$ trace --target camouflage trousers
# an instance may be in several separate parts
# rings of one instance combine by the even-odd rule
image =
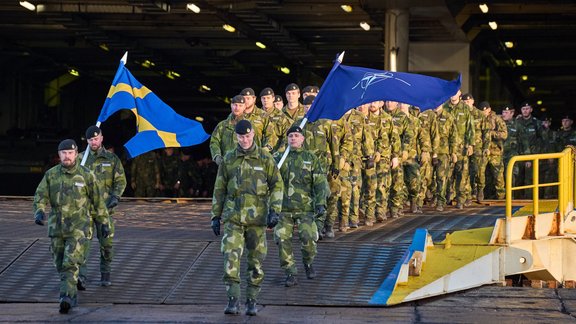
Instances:
[[[112,217],[110,217],[109,231],[109,236],[105,239],[102,234],[102,225],[97,223],[91,224],[91,225],[86,236],[86,240],[82,247],[84,256],[84,259],[80,267],[79,276],[81,280],[86,281],[87,275],[87,263],[89,258],[92,239],[93,238],[94,228],[96,229],[96,235],[99,243],[100,259],[100,273],[111,273],[111,265],[114,253],[113,248],[113,239],[115,231],[115,223]]]
[[[418,207],[422,207],[426,198],[427,192],[433,192],[434,185],[432,185],[433,181],[433,168],[431,162],[421,162],[419,170],[420,174],[420,189],[419,189],[416,202]]]
[[[83,235],[75,237],[52,237],[50,249],[54,264],[60,277],[60,284],[59,289],[60,293],[60,297],[67,296],[74,298],[77,294],[77,284],[80,265],[84,259],[82,245],[85,243],[86,239]]]
[[[224,225],[223,237],[221,243],[221,249],[224,259],[224,271],[223,280],[226,286],[228,297],[235,297],[239,299],[241,294],[240,289],[240,263],[245,247],[247,251],[247,283],[246,298],[256,299],[260,291],[260,287],[264,278],[263,263],[267,254],[266,228],[262,226],[243,226],[227,222]]]
[[[365,221],[375,221],[376,203],[376,192],[378,184],[376,170],[376,168],[369,169],[362,169],[362,193],[360,201],[360,206],[363,206],[364,211]]]
[[[350,179],[351,187],[350,210],[350,214],[349,219],[350,223],[359,224],[360,208],[360,200],[362,184],[362,175],[361,162],[356,162],[351,172]]]
[[[420,166],[415,159],[409,159],[403,163],[404,175],[404,179],[407,192],[408,196],[407,197],[410,202],[416,202],[418,197],[421,185]]]
[[[449,191],[448,195],[452,198],[456,197],[457,203],[463,204],[469,195],[468,189],[469,187],[467,184],[469,180],[468,157],[464,156],[459,156],[458,161],[454,164],[449,173],[447,190]]]
[[[332,228],[338,216],[338,203],[340,196],[340,180],[338,176],[335,177],[331,175],[328,175],[328,182],[330,189],[330,195],[327,199],[327,209],[325,225],[326,228]],[[318,229],[321,230],[321,228]]]
[[[435,193],[436,205],[445,207],[446,203],[447,180],[450,167],[450,158],[448,154],[438,154],[437,161],[438,161],[434,167],[434,175],[436,182],[436,189]]]
[[[375,212],[377,219],[382,219],[386,217],[386,212],[388,208],[388,201],[390,188],[391,184],[390,161],[381,160],[382,165],[377,166],[377,183],[375,201],[376,199],[376,208]]]
[[[388,205],[392,214],[396,213],[402,210],[405,199],[404,190],[405,185],[404,182],[404,172],[403,168],[400,164],[399,166],[391,171],[391,185],[389,193],[389,201]]]
[[[487,172],[491,175],[489,177],[493,180],[497,199],[504,199],[505,194],[504,179],[502,155],[489,155],[483,157],[481,165],[480,164],[478,183],[478,192],[484,191],[486,184],[486,174]]]
[[[136,181],[136,186],[134,190],[134,197],[152,197],[156,196],[156,191],[154,182],[150,182]]]
[[[468,157],[469,163],[469,179],[467,185],[467,199],[473,199],[472,195],[475,195],[478,191],[479,186],[481,181],[480,178],[482,176],[486,176],[481,174],[482,165],[485,159],[484,158],[481,151],[477,151],[472,155]]]
[[[317,253],[318,230],[315,221],[314,213],[303,213],[281,213],[279,222],[274,229],[274,240],[278,246],[280,265],[287,275],[291,274],[296,275],[297,269],[295,259],[293,252],[292,240],[294,229],[294,225],[297,224],[299,238],[301,243],[302,262],[308,265],[312,264]]]
[[[352,185],[351,178],[347,172],[341,172],[339,179],[340,181],[340,197],[339,201],[340,221],[340,228],[344,227],[348,227],[350,218],[351,201],[352,193]]]

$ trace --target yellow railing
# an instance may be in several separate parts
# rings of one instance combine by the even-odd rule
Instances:
[[[558,186],[558,209],[562,220],[559,225],[559,234],[564,234],[563,224],[563,220],[566,215],[566,212],[571,210],[574,205],[576,194],[574,191],[574,158],[573,148],[568,147],[559,153],[524,155],[515,156],[511,158],[507,166],[506,173],[506,243],[510,245],[511,235],[512,203],[512,192],[518,190],[532,189],[533,211],[534,216],[539,215],[539,188],[554,186]],[[532,184],[514,187],[512,186],[514,166],[516,162],[531,162],[532,166],[533,182]],[[558,182],[540,183],[539,172],[539,160],[558,159]]]

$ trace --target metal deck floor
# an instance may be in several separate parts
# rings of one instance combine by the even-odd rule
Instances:
[[[116,214],[115,256],[112,275],[113,286],[105,288],[96,285],[99,276],[97,241],[93,241],[91,255],[88,265],[90,279],[94,280],[80,296],[81,303],[150,304],[221,304],[225,297],[225,290],[222,281],[222,262],[219,239],[213,235],[209,225],[210,202],[169,203],[163,202],[123,201]],[[336,233],[335,239],[319,241],[315,265],[318,275],[313,281],[305,278],[303,266],[299,263],[299,285],[290,289],[283,286],[284,275],[278,261],[278,251],[268,230],[268,256],[264,264],[265,278],[259,300],[268,305],[308,305],[365,306],[401,256],[411,240],[416,228],[427,228],[436,242],[445,238],[445,232],[490,226],[505,212],[503,207],[474,206],[463,210],[449,209],[441,213],[425,210],[425,214],[415,216],[409,215],[382,223],[370,228],[364,227],[345,233]],[[0,211],[0,302],[53,302],[58,295],[58,278],[48,250],[49,240],[46,235],[46,228],[34,225],[31,199],[0,199]],[[302,259],[299,249],[295,241],[296,260]]]

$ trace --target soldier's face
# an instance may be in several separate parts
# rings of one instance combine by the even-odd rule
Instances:
[[[60,160],[61,165],[67,168],[69,168],[75,165],[75,162],[78,154],[77,150],[59,150],[58,153]]]
[[[371,103],[369,109],[371,112],[375,112],[379,110],[383,105],[383,101],[376,101]]]
[[[562,126],[564,129],[568,129],[572,126],[573,122],[571,119],[564,118],[563,120],[562,118]]]
[[[251,132],[243,135],[237,134],[236,134],[239,145],[244,149],[248,149],[252,146],[254,138],[254,133],[252,130]]]
[[[513,116],[514,112],[513,110],[503,110],[502,113],[502,118],[505,120],[511,120]]]
[[[245,104],[241,103],[232,103],[231,106],[231,108],[233,115],[237,117],[242,115],[244,112],[245,108]]]
[[[274,107],[277,109],[282,109],[284,105],[283,101],[277,101],[275,102],[274,103]]]
[[[392,101],[387,101],[386,104],[386,109],[389,111],[394,112],[398,107],[398,102]]]
[[[291,132],[293,133],[288,134],[288,142],[291,148],[301,148],[304,140],[304,136],[300,133],[296,132]]]
[[[451,103],[456,104],[460,101],[461,92],[459,89],[456,94],[450,98]]]
[[[487,108],[482,111],[484,115],[484,116],[488,116],[490,114],[491,110],[491,108]]]
[[[89,146],[92,151],[97,151],[102,145],[103,140],[103,136],[104,135],[100,134],[87,140]]]
[[[246,109],[250,109],[254,106],[255,102],[255,96],[247,95],[249,96],[244,96],[245,101],[245,105]]]
[[[298,100],[300,96],[300,91],[298,90],[290,90],[286,92],[286,97],[288,102],[291,103],[296,103]]]
[[[549,129],[551,125],[551,122],[548,120],[544,120],[542,121],[542,125],[545,129]]]
[[[467,100],[463,100],[465,104],[469,106],[469,107],[473,107],[475,101],[473,100],[475,99],[465,99]]]
[[[530,106],[525,106],[521,108],[521,112],[523,117],[529,117],[531,115],[532,111],[532,107]]]
[[[267,109],[272,108],[273,106],[274,95],[265,95],[260,97],[262,104],[263,107]]]

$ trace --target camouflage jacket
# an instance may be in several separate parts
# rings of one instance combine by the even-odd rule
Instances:
[[[354,168],[360,170],[363,166],[361,161],[365,160],[370,157],[373,157],[375,153],[375,143],[368,125],[367,117],[363,115],[360,111],[353,109],[346,114],[341,118],[345,119],[350,127],[353,146],[352,147],[352,151],[350,155],[346,156],[347,160],[353,164]]]
[[[176,183],[179,179],[178,172],[179,161],[180,159],[178,155],[174,153],[170,156],[166,155],[165,153],[161,153],[159,158],[160,174],[160,179],[163,186],[167,189],[172,189]]]
[[[283,192],[283,182],[273,157],[266,151],[254,144],[249,150],[243,150],[239,146],[234,150],[230,151],[225,155],[222,163],[219,167],[214,187],[212,210],[212,218],[221,217],[223,221],[245,226],[265,226],[268,212],[272,209],[277,212],[281,212]]]
[[[282,121],[283,123],[278,130],[279,131],[278,136],[284,137],[288,129],[298,120],[303,119],[305,114],[303,105],[299,103],[298,107],[293,110],[289,110],[287,104],[282,108],[281,112],[284,118]]]
[[[133,159],[131,165],[131,181],[138,186],[155,186],[156,184],[160,184],[160,169],[158,159],[155,151],[151,151],[146,153],[145,153],[138,156]]]
[[[123,166],[119,158],[114,153],[107,151],[103,146],[96,152],[90,151],[86,161],[85,166],[91,170],[94,174],[97,182],[101,185],[103,191],[102,194],[104,199],[108,199],[109,196],[114,196],[121,197],[126,187],[127,182]],[[83,152],[78,155],[77,164],[81,161],[85,152]]]
[[[345,158],[351,155],[352,153],[353,142],[349,125],[343,118],[338,120],[334,120],[330,122],[330,144],[329,142],[332,164],[332,169],[339,169],[340,161],[341,157]]]
[[[261,109],[254,106],[252,113],[244,113],[244,118],[250,121],[253,128],[255,132],[254,140],[257,145],[268,150],[269,152],[272,151],[272,144],[275,144],[275,140],[274,137],[275,135],[269,125],[267,116],[265,112]],[[267,144],[267,141],[270,141],[270,144]]]
[[[285,134],[281,133],[281,130],[284,128],[283,125],[289,122],[286,116],[278,109],[273,107],[268,111],[263,111],[267,119],[268,124],[266,128],[267,130],[264,141],[266,145],[272,148],[272,152],[276,152],[281,144],[281,139]]]
[[[331,164],[332,159],[330,151],[330,121],[325,119],[321,119],[316,121],[306,123],[303,129],[305,139],[303,145],[303,149],[309,151],[318,157],[324,170],[326,170]],[[286,150],[288,143],[286,133],[282,139],[282,143],[277,151],[278,153],[282,153]],[[292,124],[292,126],[299,126],[303,119],[299,119]]]
[[[498,115],[491,111],[486,118],[486,126],[484,132],[483,146],[482,148],[483,150],[490,149],[490,155],[501,155],[504,149],[504,143],[508,136],[506,124]]]
[[[473,106],[470,110],[472,116],[474,127],[474,138],[473,142],[474,148],[474,153],[477,155],[481,155],[484,148],[488,146],[489,142],[484,143],[486,138],[485,134],[489,127],[487,123],[486,117],[485,117],[483,112],[477,108]]]
[[[458,154],[457,149],[462,146],[459,142],[461,141],[456,129],[455,120],[451,113],[443,109],[441,111],[435,112],[437,116],[438,131],[439,145],[436,154],[446,154],[450,155],[454,153]]]
[[[280,171],[284,185],[284,192],[282,206],[282,212],[314,212],[316,206],[322,205],[326,207],[326,201],[328,184],[325,171],[316,155],[308,150],[291,148],[285,161],[281,167]],[[278,153],[274,156],[278,162],[283,154]]]
[[[76,164],[73,168],[67,169],[60,165],[54,166],[46,172],[36,190],[33,205],[34,215],[39,211],[46,213],[49,204],[51,209],[47,218],[48,232],[48,237],[84,237],[89,228],[91,218],[90,209],[95,210],[94,219],[97,223],[109,224],[109,215],[102,192],[102,187],[98,184],[94,175],[88,168]]]
[[[562,151],[568,145],[576,145],[576,132],[575,130],[571,128],[572,129],[566,130],[562,129],[558,130],[557,135],[558,143],[556,148],[558,151]]]
[[[428,134],[430,140],[431,150],[431,157],[435,153],[437,153],[440,143],[438,132],[438,124],[436,114],[431,108],[420,113],[418,116],[422,130]]]
[[[458,135],[461,140],[459,143],[462,146],[458,148],[459,152],[455,152],[460,155],[466,155],[466,150],[468,145],[474,145],[475,133],[475,128],[472,115],[468,106],[461,100],[458,104],[454,105],[452,103],[448,102],[444,105],[444,109],[448,110],[451,113],[455,120],[455,123]]]
[[[399,108],[390,113],[394,126],[399,134],[401,146],[401,152],[409,152],[413,149],[411,146],[415,141],[414,139],[416,135],[414,129],[410,127],[410,122],[407,115],[404,114]]]
[[[508,135],[504,143],[504,155],[509,157],[514,156],[519,154],[518,145],[518,133],[517,124],[515,119],[510,119],[512,120],[505,121],[506,126]]]
[[[542,129],[542,125],[541,121],[536,118],[532,116],[526,119],[520,115],[516,118],[516,122],[518,133],[518,153],[522,155],[527,154],[536,154],[542,152],[542,139],[541,135]]]
[[[213,160],[217,155],[222,157],[229,151],[234,150],[237,146],[237,139],[235,135],[235,126],[237,122],[244,118],[242,117],[236,119],[232,112],[226,119],[218,123],[211,135],[210,142],[210,148],[211,156]]]
[[[559,143],[558,133],[549,128],[543,128],[541,133],[543,148],[542,146],[542,151],[539,153],[553,153],[561,151],[564,148],[562,144]]]

